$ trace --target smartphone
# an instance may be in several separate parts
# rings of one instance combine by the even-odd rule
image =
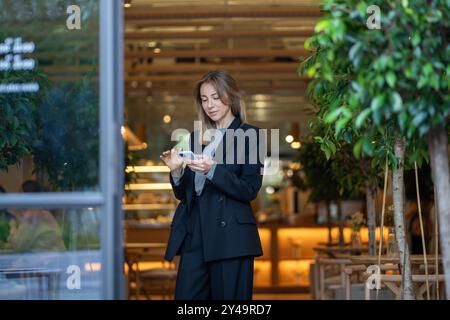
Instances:
[[[197,156],[191,151],[181,151],[178,153],[180,157],[191,160],[197,160]]]

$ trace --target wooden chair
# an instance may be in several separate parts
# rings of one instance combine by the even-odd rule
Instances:
[[[130,299],[134,288],[135,293],[135,298],[139,299],[142,292],[147,299],[151,299],[151,294],[161,294],[163,299],[173,299],[175,285],[177,274],[177,261],[176,259],[171,263],[164,260],[163,258],[165,246],[153,246],[143,244],[142,246],[136,245],[126,247],[125,258],[128,268],[128,283],[129,297]],[[145,262],[161,262],[161,267],[143,269],[141,264]]]
[[[365,279],[363,279],[363,275],[367,269],[367,266],[362,264],[356,264],[354,265],[346,266],[343,271],[344,280],[345,286],[345,294],[346,300],[352,300],[352,285],[356,284],[360,284],[362,288],[365,284]],[[398,265],[394,265],[390,264],[391,265],[380,265],[381,271],[388,271],[386,270],[397,271],[398,269]],[[355,280],[356,275],[356,282]]]
[[[346,264],[351,264],[351,261],[345,258],[331,259],[333,258],[321,258],[323,257],[315,259],[318,266],[318,274],[319,272],[318,281],[318,290],[315,294],[316,299],[324,300],[332,298],[327,292],[329,290],[334,290],[345,287],[344,279],[342,273],[344,268]]]
[[[402,275],[399,274],[393,275],[380,274],[380,279],[381,285],[384,285],[394,293],[396,301],[401,299],[401,289]],[[415,297],[416,300],[424,300],[427,288],[426,285],[426,276],[422,274],[412,274],[412,280],[416,290],[415,291],[416,296]],[[441,285],[442,290],[444,287],[444,275],[440,274],[436,275],[432,274],[428,275],[429,285],[431,287],[438,281]],[[366,284],[365,289],[365,299],[370,301],[370,290]],[[366,283],[371,280],[368,274],[367,276]],[[442,293],[441,297],[442,299],[444,295]]]

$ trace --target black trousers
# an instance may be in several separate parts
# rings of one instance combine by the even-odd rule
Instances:
[[[208,262],[204,262],[200,220],[200,208],[197,201],[195,201],[191,215],[190,224],[188,228],[188,233],[182,245],[175,292],[175,300],[251,300],[253,288],[253,276],[254,256],[248,256]]]

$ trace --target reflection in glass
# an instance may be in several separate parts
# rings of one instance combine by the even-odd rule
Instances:
[[[99,133],[99,94],[98,71],[99,33],[99,0],[2,0],[0,4],[0,18],[2,25],[0,32],[0,131],[0,182],[8,192],[20,192],[20,186],[23,181],[31,178],[36,179],[48,187],[49,191],[82,191],[98,189]],[[74,5],[80,7],[80,29],[69,28],[67,8]]]
[[[0,240],[0,299],[99,299],[101,291],[100,212],[93,208],[53,210],[38,208],[31,209],[0,209]]]

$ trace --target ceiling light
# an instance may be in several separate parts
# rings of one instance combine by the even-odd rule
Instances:
[[[288,135],[285,137],[285,141],[288,143],[292,143],[294,141],[294,137],[292,135]]]
[[[255,102],[255,107],[258,108],[265,108],[267,105],[267,103],[263,101],[259,101]]]
[[[274,187],[270,186],[267,186],[266,189],[266,193],[269,194],[273,194],[275,191]]]
[[[171,116],[169,115],[164,115],[163,120],[163,122],[167,124],[171,122]]]
[[[301,147],[301,143],[299,141],[295,141],[291,143],[291,148],[295,149],[299,149]]]

